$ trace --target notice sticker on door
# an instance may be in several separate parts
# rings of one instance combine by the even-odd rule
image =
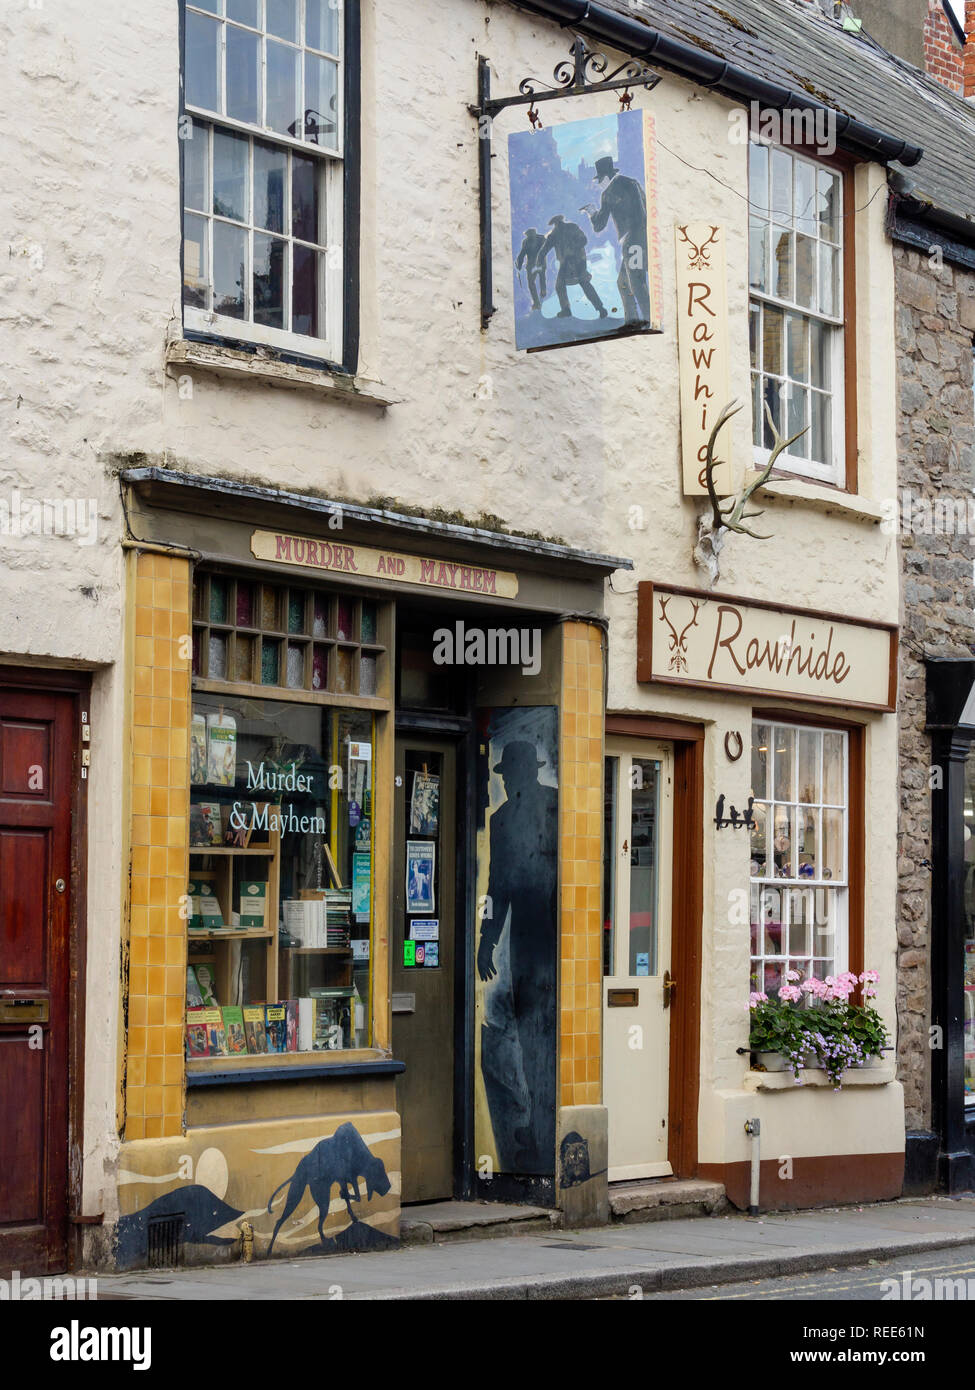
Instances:
[[[439,943],[435,941],[430,941],[425,944],[425,951],[424,966],[428,968],[439,966]]]
[[[409,940],[404,942],[404,967],[414,967],[416,964],[416,942]]]
[[[637,952],[635,959],[635,976],[649,976],[650,972],[649,953],[643,952]]]
[[[418,968],[424,965],[426,952],[426,947],[424,943],[418,943],[415,948],[415,964]]]
[[[433,942],[439,941],[439,919],[417,919],[410,922],[410,936],[414,941]]]

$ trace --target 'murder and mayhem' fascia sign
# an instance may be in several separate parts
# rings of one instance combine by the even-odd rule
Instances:
[[[638,586],[638,681],[660,682],[761,695],[780,696],[892,712],[896,702],[896,627],[690,589],[664,587],[645,582]]]
[[[422,585],[459,592],[514,599],[518,592],[518,579],[514,573],[483,567],[383,550],[322,538],[314,539],[287,533],[255,531],[251,539],[251,549],[255,558],[276,563],[394,583]]]

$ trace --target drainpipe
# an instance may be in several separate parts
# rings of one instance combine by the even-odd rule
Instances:
[[[763,79],[701,49],[666,36],[638,20],[607,8],[593,0],[512,0],[517,8],[577,30],[593,39],[746,103],[754,100],[766,108],[828,111],[839,141],[857,153],[881,163],[895,161],[905,166],[914,166],[923,156],[923,148],[867,125],[801,91]]]
[[[760,1166],[760,1121],[757,1117],[746,1121],[744,1126],[745,1132],[751,1139],[751,1162],[750,1191],[748,1212],[750,1216],[757,1216],[759,1212]]]

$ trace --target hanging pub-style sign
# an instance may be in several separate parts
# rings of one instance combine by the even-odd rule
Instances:
[[[706,495],[705,467],[708,439],[723,409],[731,400],[725,228],[706,222],[689,222],[676,225],[677,303],[683,475],[684,495],[693,496]],[[733,493],[730,446],[726,439],[714,476],[715,490],[719,498]]]
[[[661,332],[661,286],[656,218],[656,173],[653,119],[646,111],[632,110],[511,134],[508,142],[516,348],[534,351],[625,336]]]

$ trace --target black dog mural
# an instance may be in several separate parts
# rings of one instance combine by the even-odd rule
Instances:
[[[267,1209],[271,1213],[273,1202],[284,1187],[289,1187],[286,1199],[274,1229],[268,1251],[270,1257],[277,1236],[284,1222],[297,1208],[307,1188],[318,1208],[318,1232],[321,1243],[326,1244],[323,1227],[328,1214],[332,1187],[337,1185],[352,1222],[360,1221],[350,1204],[354,1201],[361,1204],[360,1177],[366,1180],[368,1201],[377,1193],[382,1196],[389,1192],[391,1184],[382,1161],[373,1155],[353,1124],[347,1121],[329,1138],[320,1141],[298,1164],[292,1176],[278,1187],[269,1199]]]

